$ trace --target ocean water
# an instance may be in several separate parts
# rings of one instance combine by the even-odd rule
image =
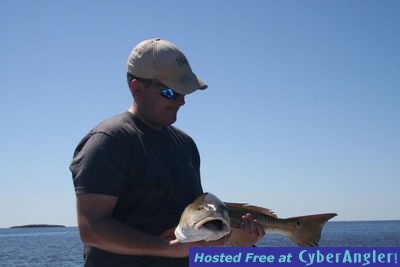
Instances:
[[[67,227],[65,228],[24,228],[0,229],[0,266],[59,267],[57,266],[67,267],[82,266],[82,252],[83,246],[79,238],[78,229],[75,227]],[[319,246],[326,247],[400,247],[400,221],[353,221],[349,222],[329,222],[325,225]],[[295,246],[292,242],[285,237],[273,234],[268,234],[264,239],[259,242],[258,246]]]

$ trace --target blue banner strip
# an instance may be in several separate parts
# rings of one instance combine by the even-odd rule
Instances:
[[[329,247],[311,248],[289,247],[195,247],[190,249],[190,254],[189,259],[190,267],[211,267],[222,266],[245,267],[263,267],[267,266],[271,267],[275,266],[284,267],[348,267],[362,267],[366,266],[370,267],[374,266],[387,267],[400,267],[399,259],[400,247]]]

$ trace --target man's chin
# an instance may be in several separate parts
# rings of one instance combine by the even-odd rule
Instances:
[[[163,125],[166,127],[170,126],[176,122],[177,118],[176,116],[169,118],[164,121]]]

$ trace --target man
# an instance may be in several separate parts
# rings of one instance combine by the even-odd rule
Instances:
[[[85,136],[76,149],[70,168],[73,178],[77,199],[78,224],[81,238],[85,246],[84,252],[85,266],[188,266],[188,250],[190,246],[210,246],[223,245],[225,240],[184,244],[178,242],[160,239],[160,235],[178,224],[182,210],[203,192],[200,180],[200,157],[194,141],[185,133],[170,125],[175,122],[179,108],[185,104],[185,95],[193,92],[198,89],[206,89],[207,85],[193,73],[185,56],[176,46],[167,41],[158,38],[141,42],[130,53],[127,64],[128,82],[134,101],[128,111],[104,121]],[[255,241],[264,235],[263,229],[248,215],[243,217],[243,229],[253,235]]]

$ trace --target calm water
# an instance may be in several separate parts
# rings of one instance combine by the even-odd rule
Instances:
[[[30,228],[8,229],[0,229],[0,266],[32,266],[36,267],[53,266],[82,266],[82,245],[79,238],[77,227],[68,227],[66,228]],[[368,221],[366,222],[328,222],[325,226],[319,246],[382,246],[393,246],[400,247],[400,221]],[[293,246],[293,244],[284,237],[277,235],[268,235],[264,240],[260,241],[259,246]]]

